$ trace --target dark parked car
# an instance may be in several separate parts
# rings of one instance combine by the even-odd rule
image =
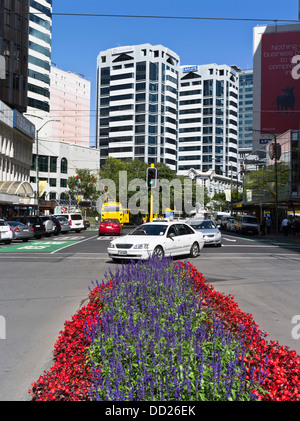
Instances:
[[[26,225],[32,225],[34,229],[34,237],[38,239],[47,233],[46,232],[45,225],[42,219],[38,216],[15,216],[17,217],[10,218],[10,220],[17,221],[18,221]]]
[[[84,228],[85,230],[90,227],[90,222],[88,220],[84,220]]]

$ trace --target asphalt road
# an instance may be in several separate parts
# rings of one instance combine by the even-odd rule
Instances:
[[[105,281],[105,274],[110,269],[114,272],[117,265],[108,258],[106,250],[110,238],[99,237],[95,230],[22,243],[14,243],[8,246],[0,245],[0,324],[0,334],[0,401],[24,401],[31,398],[27,392],[33,382],[47,369],[52,365],[52,350],[60,332],[64,327],[64,321],[69,320],[87,298],[92,281]],[[300,339],[292,339],[292,329],[296,327],[292,322],[293,316],[300,315],[300,244],[283,244],[276,242],[266,243],[257,238],[243,238],[233,235],[223,234],[223,244],[222,248],[205,247],[197,259],[192,259],[192,263],[218,291],[227,294],[232,294],[242,310],[252,314],[257,324],[269,334],[269,339],[278,340],[280,344],[286,345],[300,353]],[[3,339],[3,321],[5,321],[5,335]]]

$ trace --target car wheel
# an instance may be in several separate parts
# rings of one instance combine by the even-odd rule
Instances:
[[[159,259],[162,259],[164,256],[164,251],[162,247],[161,246],[157,246],[157,248],[156,246],[153,252],[153,256],[155,256]]]
[[[23,242],[28,242],[28,238],[24,238],[26,239],[22,239]]]
[[[190,250],[190,255],[192,258],[196,258],[200,253],[200,251],[198,243],[194,242]]]
[[[10,244],[11,242],[11,240],[5,240],[4,243],[6,244]]]

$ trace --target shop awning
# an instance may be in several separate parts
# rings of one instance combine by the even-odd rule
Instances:
[[[18,205],[16,204],[29,205],[35,205],[36,203],[35,195],[32,187],[29,182],[23,181],[0,181],[0,203],[11,204]]]

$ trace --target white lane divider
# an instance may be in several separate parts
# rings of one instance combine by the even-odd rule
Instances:
[[[230,242],[235,242],[238,240],[234,239],[231,239],[230,237],[230,239],[223,236],[223,239]]]

